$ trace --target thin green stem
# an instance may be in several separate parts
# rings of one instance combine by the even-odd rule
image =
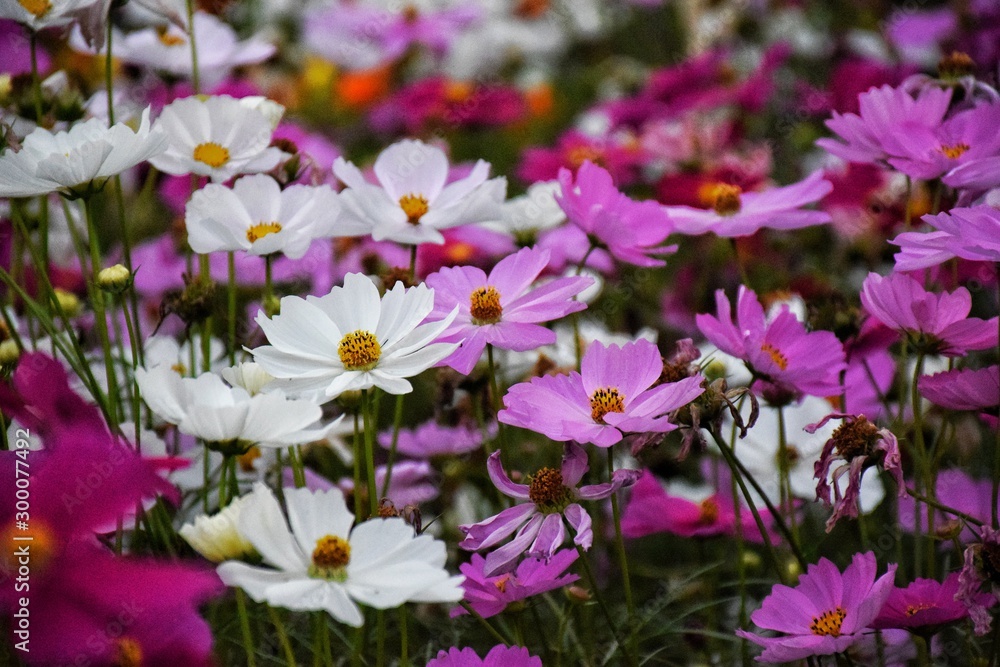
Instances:
[[[235,365],[236,361],[237,339],[237,288],[235,258],[235,252],[228,252],[227,261],[228,280],[227,283],[227,326],[229,359],[230,365]]]
[[[375,480],[374,449],[374,437],[376,428],[374,408],[370,389],[363,389],[362,394],[362,410],[364,417],[364,443],[369,503],[369,512],[367,516],[376,516],[378,512],[378,491]]]
[[[480,614],[467,602],[463,600],[458,603],[483,626],[486,631],[498,641],[506,646],[511,646],[512,642],[505,637],[488,621]]]
[[[109,412],[113,418],[112,428],[116,428],[120,422],[121,408],[118,388],[117,375],[115,371],[103,293],[97,283],[97,276],[101,269],[101,255],[95,217],[93,197],[86,197],[84,201],[84,210],[88,232],[92,277],[89,287],[90,294],[96,322],[96,326],[102,349],[108,386]]]
[[[198,53],[197,49],[194,24],[195,10],[195,0],[186,0],[188,31],[192,65],[192,86],[195,94],[200,94],[200,79]]]
[[[409,667],[410,663],[409,657],[408,636],[408,615],[405,605],[400,605],[399,610],[400,642],[401,642],[400,659],[400,667]]]
[[[250,627],[246,595],[242,589],[236,587],[236,596],[237,608],[243,642],[246,653],[248,667],[256,667],[256,655],[254,645],[253,636]]]
[[[297,665],[293,648],[292,647],[286,630],[278,612],[272,606],[266,606],[270,618],[275,628],[279,643],[283,651],[286,662],[289,667],[294,667]]]
[[[377,610],[376,615],[376,667],[384,667],[386,655],[385,649],[386,641],[386,614],[385,610]]]
[[[625,655],[627,661],[633,665],[637,664],[635,657],[632,656],[626,645],[622,640],[619,630],[599,588],[586,554],[580,545],[574,544],[579,556],[578,560],[582,566],[589,585],[599,606],[611,632],[615,639],[621,652]]]
[[[612,512],[615,530],[617,555],[621,572],[628,616],[628,628],[637,628],[635,606],[629,572],[628,561],[623,538],[621,524],[621,514],[617,493],[611,493]],[[635,658],[638,654],[638,634],[633,631],[628,633],[629,649],[629,656]],[[614,464],[613,448],[607,448],[608,483],[613,482]]]
[[[494,409],[494,415],[497,420],[499,445],[500,443],[501,459],[507,454],[505,425],[499,421],[499,413],[502,408],[502,397],[500,393],[492,344],[487,343],[486,347],[487,353],[489,379]]]
[[[397,453],[399,434],[403,415],[404,399],[405,394],[397,394],[394,413],[392,437],[386,467],[386,472],[380,495],[383,497],[387,496],[391,480],[395,458]]]

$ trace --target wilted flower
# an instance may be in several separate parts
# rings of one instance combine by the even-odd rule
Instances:
[[[980,540],[966,547],[964,554],[964,564],[959,576],[959,587],[954,599],[965,605],[974,624],[975,634],[982,635],[988,633],[992,623],[992,615],[988,610],[1000,597],[1000,532],[987,525],[981,527]],[[982,594],[984,587],[990,594],[990,599],[984,599]]]

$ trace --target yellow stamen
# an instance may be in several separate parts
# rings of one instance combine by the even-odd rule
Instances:
[[[419,224],[421,218],[428,212],[429,208],[427,199],[421,195],[410,193],[400,198],[399,202],[400,206],[406,215],[409,223],[414,225]]]
[[[119,667],[141,667],[143,663],[143,653],[140,643],[136,640],[129,637],[123,637],[117,640],[116,647],[116,665]]]
[[[589,146],[584,145],[571,148],[567,154],[566,159],[570,167],[574,169],[579,168],[586,160],[598,165],[602,162],[603,154],[597,149]]]
[[[820,636],[827,636],[840,637],[842,624],[846,615],[846,611],[839,606],[834,609],[824,612],[820,616],[813,618],[809,628],[813,634]]]
[[[309,569],[309,575],[318,578],[342,581],[346,578],[346,567],[350,561],[351,549],[350,544],[342,538],[328,534],[318,539],[312,555],[312,564]]]
[[[618,389],[613,387],[598,388],[593,394],[590,399],[592,410],[592,418],[595,422],[604,423],[603,419],[605,415],[611,412],[618,413],[624,413],[624,397],[620,395]]]
[[[915,605],[908,605],[905,611],[906,617],[911,617],[922,611],[933,608],[937,605],[930,603],[922,603]]]
[[[740,197],[742,190],[739,186],[723,183],[717,183],[710,191],[709,200],[716,213],[723,216],[728,216],[733,215],[741,210],[741,202]]]
[[[215,142],[208,142],[197,145],[193,152],[193,159],[215,168],[221,167],[229,161],[230,154],[228,149]]]
[[[500,301],[500,293],[492,286],[478,288],[472,292],[470,299],[470,313],[474,324],[478,325],[493,324],[500,321],[503,311]]]
[[[951,145],[942,145],[939,150],[946,157],[953,160],[957,159],[970,149],[970,146],[966,143],[962,142]]]
[[[564,485],[562,471],[544,466],[532,477],[529,487],[529,498],[538,508],[561,510],[571,496],[570,490]]]
[[[18,0],[19,5],[28,12],[37,18],[40,18],[49,12],[51,8],[51,2],[48,0]]]
[[[252,446],[243,454],[236,457],[237,462],[243,472],[250,473],[254,471],[254,462],[262,456],[260,448],[256,446]]]
[[[344,335],[338,347],[338,354],[346,370],[359,371],[368,371],[375,367],[381,355],[381,346],[375,335],[370,332],[362,330],[358,330]]]
[[[504,593],[508,584],[510,580],[510,575],[504,575],[496,581],[495,580],[494,585],[500,593]]]
[[[280,232],[282,228],[281,224],[277,222],[261,222],[249,228],[246,232],[246,237],[249,242],[253,243],[267,235]]]
[[[787,370],[788,364],[788,358],[775,346],[769,343],[765,343],[761,345],[761,350],[767,353],[775,364],[783,371]]]
[[[713,498],[708,498],[700,503],[700,513],[698,523],[703,524],[713,524],[718,520],[720,511],[718,503]]]
[[[161,27],[157,29],[157,35],[160,42],[164,45],[169,47],[180,46],[186,44],[186,39],[182,36],[168,31],[166,27]]]

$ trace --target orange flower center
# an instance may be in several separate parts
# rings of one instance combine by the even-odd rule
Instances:
[[[596,389],[590,399],[592,411],[592,418],[595,422],[604,423],[603,419],[605,415],[611,412],[620,413],[624,413],[624,398],[614,386]]]
[[[532,477],[529,487],[529,499],[537,506],[544,511],[561,511],[571,498],[571,491],[564,485],[561,471],[553,468],[543,467]]]
[[[18,0],[19,5],[28,12],[37,18],[40,18],[49,12],[51,8],[51,2],[48,0]]]
[[[444,97],[448,102],[457,103],[468,101],[473,95],[475,91],[474,87],[471,83],[464,81],[451,81],[446,84],[444,92]]]
[[[358,330],[344,335],[338,347],[338,355],[346,370],[361,371],[368,371],[375,367],[381,355],[381,345],[373,333],[363,330]]]
[[[580,167],[585,161],[589,161],[595,164],[600,164],[603,156],[601,151],[590,146],[583,145],[569,149],[566,158],[569,165],[574,169]]]
[[[251,446],[244,454],[237,456],[237,462],[243,472],[250,473],[254,471],[254,462],[262,456],[260,448],[257,446]]]
[[[960,157],[971,148],[967,143],[962,142],[951,145],[942,145],[939,150],[948,158],[953,160]]]
[[[0,573],[5,573],[9,576],[15,575],[21,567],[30,567],[32,574],[42,572],[49,561],[53,558],[58,547],[58,538],[51,528],[37,519],[12,521],[0,534],[0,545],[3,549],[3,553],[0,557]]]
[[[551,4],[549,0],[519,0],[514,9],[514,14],[522,18],[529,19],[536,19],[542,16],[550,8]]]
[[[782,353],[779,349],[770,343],[763,343],[761,346],[761,350],[767,353],[775,364],[783,371],[787,370],[788,364],[788,359],[786,355]]]
[[[193,159],[208,165],[214,168],[220,167],[229,161],[230,154],[228,149],[215,142],[208,142],[197,145],[193,152]]]
[[[116,665],[119,667],[141,667],[143,663],[143,654],[140,643],[136,640],[129,637],[123,637],[117,640],[115,649],[116,657]]]
[[[180,46],[186,44],[186,40],[183,36],[170,32],[164,27],[159,27],[157,31],[158,40],[165,46],[170,47]]]
[[[839,606],[834,609],[824,612],[819,616],[813,618],[810,627],[812,633],[819,636],[827,636],[840,637],[842,624],[846,615],[846,611]]]
[[[714,523],[718,520],[720,511],[718,503],[713,498],[708,498],[700,503],[700,513],[698,523],[709,525]]]
[[[419,224],[420,220],[429,210],[428,201],[424,196],[411,193],[400,198],[399,205],[407,216],[408,222],[414,225]]]
[[[318,539],[312,554],[312,564],[309,569],[309,573],[312,577],[342,581],[346,578],[345,568],[350,561],[351,549],[350,544],[342,538],[328,534]]]
[[[500,294],[495,288],[491,286],[477,288],[473,291],[470,298],[470,311],[473,323],[479,325],[494,324],[500,320],[502,315],[503,309],[500,303]]]
[[[267,235],[280,232],[282,228],[281,224],[277,222],[261,222],[249,228],[246,232],[246,237],[249,242],[253,243]]]
[[[500,593],[504,593],[511,578],[510,574],[504,575],[498,579],[493,583],[496,588]]]
[[[906,617],[911,617],[917,614],[922,611],[933,608],[937,605],[930,603],[921,603],[916,605],[908,605],[905,611]]]
[[[708,194],[708,200],[717,214],[724,216],[728,216],[733,215],[741,210],[741,202],[740,197],[742,190],[739,186],[725,183],[718,183],[713,186]]]

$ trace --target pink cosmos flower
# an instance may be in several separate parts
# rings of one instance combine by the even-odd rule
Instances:
[[[873,552],[853,555],[851,563],[842,574],[833,563],[825,558],[810,566],[794,588],[779,584],[774,586],[771,593],[750,618],[760,628],[783,633],[774,637],[766,637],[739,629],[736,634],[766,648],[758,660],[762,662],[782,663],[814,656],[836,654],[844,651],[863,638],[892,591],[896,565],[892,563],[885,574],[876,580],[877,562]]]
[[[549,559],[528,558],[522,561],[514,572],[491,576],[485,576],[485,560],[480,554],[473,554],[471,562],[460,565],[460,571],[466,576],[462,585],[465,590],[465,600],[482,617],[489,618],[502,612],[510,605],[532,596],[560,588],[578,580],[579,575],[563,573],[576,561],[578,555],[574,550],[560,550]],[[454,608],[449,615],[453,617],[469,613],[461,606]]]
[[[988,479],[976,479],[956,467],[940,470],[935,481],[934,497],[943,505],[958,511],[984,523],[989,523],[992,515],[992,482]],[[927,526],[926,505],[917,501],[907,494],[898,500],[899,524],[904,530],[913,531],[918,521],[920,526]],[[973,541],[977,536],[973,529],[967,526],[961,531],[960,538],[964,541]],[[938,518],[938,523],[942,523],[942,519],[958,521],[957,517],[944,510],[935,509],[935,513]]]
[[[878,429],[863,416],[834,413],[815,423],[806,427],[806,432],[813,433],[835,417],[844,420],[825,444],[819,459],[815,463],[816,497],[829,504],[833,503],[833,512],[826,524],[826,531],[830,532],[838,520],[845,516],[857,518],[859,510],[861,478],[868,467],[878,465],[894,478],[900,498],[907,494],[902,477],[901,456],[898,442],[894,434],[886,428]],[[844,474],[848,474],[848,484],[842,495],[839,480]],[[834,470],[831,481],[830,469],[837,460],[844,462]]]
[[[1000,156],[994,156],[971,159],[956,167],[945,175],[942,180],[948,187],[980,191],[987,190],[1000,186]]]
[[[617,190],[608,171],[587,160],[578,169],[576,175],[564,167],[558,174],[562,193],[556,197],[569,221],[587,233],[592,245],[605,247],[617,260],[641,266],[663,266],[666,262],[650,257],[656,254],[674,253],[676,245],[660,245],[673,230],[672,221],[655,201],[636,202]]]
[[[622,141],[614,136],[604,138],[590,136],[572,128],[561,135],[553,148],[534,147],[526,149],[517,172],[518,178],[527,183],[555,180],[562,169],[577,170],[586,160],[599,164],[610,173],[615,182],[625,184],[634,182],[638,168],[642,165],[643,157],[637,146]]]
[[[657,479],[650,471],[646,469],[633,487],[622,517],[622,532],[625,537],[634,538],[665,532],[686,537],[699,537],[736,534],[737,521],[731,492],[724,493],[714,492],[699,502],[682,496],[672,494],[665,490]],[[744,536],[749,540],[758,543],[762,541],[752,512],[746,508],[741,508],[740,520]],[[766,510],[760,513],[765,525],[769,524],[770,515]]]
[[[931,132],[940,126],[949,107],[952,91],[935,87],[923,88],[916,98],[904,90],[886,85],[879,88],[874,88],[859,96],[859,114],[834,112],[832,118],[826,121],[826,125],[841,139],[820,139],[815,143],[832,154],[850,162],[871,163],[884,163],[894,156],[906,155],[905,143],[913,131]]]
[[[460,424],[453,426],[443,425],[432,419],[414,428],[400,428],[397,440],[397,451],[401,454],[415,458],[422,459],[445,455],[460,455],[474,451],[483,445],[483,431],[474,424]],[[392,440],[392,429],[378,434],[378,442],[383,448],[390,449]],[[497,425],[493,424],[487,435],[495,433]]]
[[[885,278],[872,272],[864,281],[860,296],[862,304],[871,315],[887,326],[908,335],[917,347],[927,353],[936,353],[948,356],[961,356],[972,350],[986,349],[997,345],[997,317],[986,320],[968,317],[972,305],[970,292],[962,286],[950,293],[937,294],[925,291],[918,281],[908,275],[895,273]]]
[[[918,381],[918,388],[922,396],[937,405],[954,410],[971,410],[982,411],[990,409],[995,411],[1000,402],[1000,367],[996,365],[976,370],[963,369],[922,376]]]
[[[442,125],[473,128],[479,128],[509,125],[523,119],[527,111],[523,95],[516,87],[481,82],[457,81],[441,76],[432,76],[420,80],[402,88],[369,113],[369,122],[376,131],[387,134],[403,132],[412,135],[426,134],[428,130]]]
[[[540,324],[586,309],[586,303],[573,300],[574,296],[594,283],[590,277],[569,277],[552,280],[532,289],[532,284],[548,263],[549,251],[525,248],[500,261],[489,274],[475,267],[444,268],[426,278],[426,284],[434,289],[434,308],[427,321],[435,321],[449,317],[457,305],[459,314],[439,338],[439,342],[462,343],[456,351],[440,363],[467,375],[472,371],[488,344],[501,349],[524,351],[555,343],[556,333]]]
[[[840,372],[846,368],[844,347],[833,333],[826,331],[809,332],[785,304],[780,312],[769,320],[753,291],[741,285],[738,292],[736,322],[733,321],[730,304],[723,290],[717,290],[716,297],[718,316],[699,314],[696,318],[697,326],[708,339],[722,351],[742,359],[754,374],[769,381],[777,386],[789,388],[794,391],[822,397],[840,394]]]
[[[560,470],[543,466],[531,477],[529,484],[513,483],[502,468],[499,450],[491,455],[487,462],[489,476],[496,487],[507,496],[523,502],[477,524],[459,526],[466,537],[459,545],[463,549],[477,551],[493,547],[517,531],[513,540],[487,555],[483,572],[488,577],[511,570],[518,557],[525,552],[528,556],[551,559],[566,539],[566,523],[574,530],[573,542],[585,550],[589,549],[593,540],[590,515],[579,505],[579,500],[604,500],[619,490],[631,486],[639,476],[639,471],[621,469],[614,471],[611,482],[577,487],[589,468],[586,453],[577,443],[566,443]]]
[[[818,170],[799,183],[757,192],[743,192],[740,186],[722,183],[717,184],[712,191],[711,209],[701,209],[688,206],[667,206],[663,207],[674,223],[678,232],[693,235],[711,232],[726,238],[748,236],[764,228],[784,230],[796,229],[830,222],[831,216],[826,211],[804,210],[800,208],[817,202],[832,191],[834,185],[823,178],[823,172]]]
[[[956,113],[938,126],[932,127],[922,125],[906,126],[898,133],[898,146],[896,155],[888,159],[889,164],[912,178],[926,180],[939,177],[974,161],[995,156],[1000,152],[1000,135],[994,130],[1000,123],[1000,103],[978,105]]]
[[[917,270],[937,265],[955,257],[976,261],[999,262],[1000,257],[1000,212],[991,206],[983,205],[969,208],[961,207],[935,215],[925,215],[922,219],[938,231],[928,232],[904,232],[890,242],[901,247],[901,251],[895,256],[897,272]]]
[[[664,361],[654,343],[640,339],[621,346],[593,342],[582,357],[581,372],[531,378],[530,382],[513,385],[504,397],[505,408],[497,416],[501,422],[535,431],[557,441],[573,440],[606,448],[618,443],[626,433],[665,433],[678,427],[668,419],[668,414],[692,401],[704,391],[701,377],[689,377],[678,382],[658,384]]]
[[[485,658],[480,658],[476,652],[470,648],[460,649],[456,647],[452,648],[447,651],[440,651],[437,657],[428,662],[426,667],[542,667],[542,662],[540,658],[530,655],[528,649],[515,646],[509,647],[502,645],[497,645],[491,649]]]
[[[913,631],[936,631],[941,626],[966,618],[969,614],[968,607],[954,599],[959,590],[959,573],[953,571],[942,583],[935,580],[918,578],[905,588],[894,588],[871,627],[879,629],[909,629]],[[994,602],[989,595],[981,595],[980,603],[988,606]]]

